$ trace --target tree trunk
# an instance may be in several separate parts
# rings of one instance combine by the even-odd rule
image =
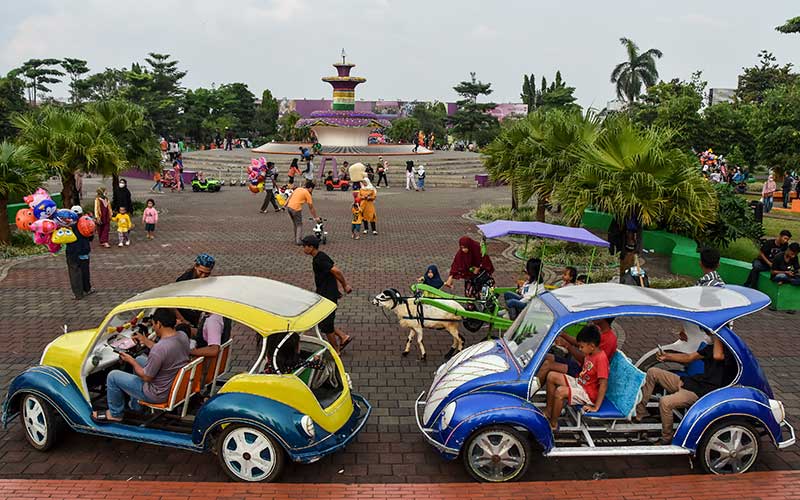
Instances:
[[[539,222],[545,222],[547,200],[541,196],[537,196],[536,219]]]
[[[623,248],[620,253],[620,280],[624,277],[625,271],[634,266],[637,256],[641,254],[642,246],[642,228],[640,224],[636,232],[631,232],[626,229],[623,233]],[[626,249],[630,241],[634,246],[634,250],[631,251]]]
[[[513,179],[510,181],[511,197],[511,204],[512,214],[516,214],[519,208],[518,203],[518,199]]]
[[[62,188],[61,194],[62,198],[62,207],[66,208],[70,208],[76,188],[74,172],[65,172],[61,174]]]
[[[8,198],[0,197],[0,244],[8,244],[10,241],[10,235],[8,215],[7,204],[8,206]]]

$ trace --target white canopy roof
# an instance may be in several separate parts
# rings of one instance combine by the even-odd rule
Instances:
[[[692,312],[703,312],[751,305],[750,300],[739,292],[722,287],[691,287],[675,289],[656,289],[609,283],[562,287],[549,293],[555,297],[571,312],[578,312],[607,307],[614,307],[635,305],[672,308]]]

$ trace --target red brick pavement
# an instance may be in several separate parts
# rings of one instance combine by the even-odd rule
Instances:
[[[315,193],[318,210],[327,217],[331,243],[325,248],[353,284],[355,292],[341,301],[337,320],[342,328],[357,337],[343,358],[356,390],[368,397],[375,411],[360,435],[347,449],[311,465],[288,465],[282,480],[299,483],[435,483],[470,480],[459,462],[444,462],[419,434],[412,414],[413,400],[430,385],[432,374],[451,342],[442,332],[426,331],[427,363],[399,356],[407,333],[368,302],[371,297],[388,286],[404,289],[432,262],[446,273],[461,234],[476,234],[475,227],[461,216],[473,207],[505,197],[504,190],[433,190],[423,193],[381,189],[377,203],[380,235],[349,239],[349,193]],[[262,199],[241,188],[225,188],[219,193],[185,193],[156,196],[157,206],[163,211],[154,241],[146,241],[139,226],[129,248],[94,249],[92,256],[93,283],[100,292],[80,302],[71,301],[63,255],[16,263],[0,286],[0,391],[4,391],[13,376],[38,360],[44,346],[61,332],[65,323],[72,329],[96,327],[111,308],[135,293],[173,281],[201,251],[211,252],[219,258],[215,274],[249,274],[269,277],[307,288],[314,287],[309,258],[290,243],[290,222],[286,214],[257,214]],[[225,481],[216,457],[65,432],[57,446],[46,454],[33,451],[25,441],[22,428],[17,421],[0,434],[0,478],[152,480],[167,481]],[[737,322],[737,329],[759,358],[778,397],[783,400],[793,423],[800,426],[800,343],[796,342],[796,317],[767,311]],[[540,459],[530,468],[525,480],[590,479],[599,473],[611,477],[663,476],[690,473],[686,457],[615,458],[611,459]],[[622,320],[626,335],[622,349],[634,359],[657,344],[670,342],[670,326],[661,320]],[[800,470],[798,447],[778,452],[765,441],[757,470]],[[234,331],[233,366],[243,368],[257,356],[254,337],[239,329]],[[489,243],[500,283],[512,283],[522,266],[500,256],[504,243]],[[148,197],[141,190],[147,183],[131,181],[136,200]],[[479,340],[482,334],[464,332],[469,344]]]
[[[549,481],[496,484],[446,483],[402,485],[382,484],[337,484],[323,485],[302,484],[180,483],[142,481],[128,482],[120,481],[0,480],[0,498],[69,500],[88,499],[119,500],[233,500],[266,499],[282,500],[297,499],[397,499],[436,499],[447,500],[470,499],[553,499],[561,500],[594,498],[636,500],[777,499],[799,498],[800,472],[764,472],[732,476],[701,476],[693,475],[675,476],[662,480],[653,480],[648,478],[616,479],[597,481]]]

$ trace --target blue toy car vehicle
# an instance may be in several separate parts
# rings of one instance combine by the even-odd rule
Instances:
[[[730,322],[768,306],[770,300],[757,290],[735,286],[721,288],[705,287],[658,290],[615,284],[595,284],[560,289],[536,296],[501,339],[482,342],[461,352],[438,369],[429,391],[419,396],[416,408],[417,423],[424,436],[447,460],[461,457],[468,472],[477,480],[500,482],[521,478],[532,459],[532,441],[536,441],[546,457],[634,456],[639,455],[690,455],[700,462],[705,471],[717,474],[742,473],[754,467],[764,434],[780,449],[795,443],[794,429],[787,422],[782,402],[777,401],[761,368],[745,342],[732,331]],[[619,350],[612,359],[606,397],[597,413],[584,413],[581,407],[566,407],[554,434],[542,411],[544,406],[535,375],[559,333],[568,327],[594,319],[627,316],[670,318],[713,334],[724,343],[726,354],[735,358],[736,374],[732,372],[726,386],[709,392],[683,412],[677,412],[674,438],[670,445],[653,445],[653,437],[660,434],[661,423],[638,423],[632,419],[646,375]],[[647,403],[651,408],[658,404],[655,398]]]

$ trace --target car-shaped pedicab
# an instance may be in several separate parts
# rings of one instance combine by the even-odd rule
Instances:
[[[98,328],[71,332],[58,337],[47,346],[38,365],[29,368],[12,380],[3,405],[3,426],[21,414],[27,440],[36,450],[47,450],[55,444],[60,426],[66,425],[77,432],[201,452],[213,450],[228,476],[238,481],[271,481],[278,477],[287,459],[308,464],[345,447],[363,427],[372,409],[363,397],[350,391],[350,380],[337,353],[318,335],[305,334],[337,308],[334,303],[314,293],[287,284],[258,277],[228,276],[177,282],[141,293],[115,307]],[[258,355],[248,370],[229,377],[234,342],[250,343],[251,336],[243,334],[225,339],[216,358],[196,358],[175,376],[167,403],[148,405],[152,414],[139,417],[126,414],[123,423],[97,423],[92,420],[92,407],[101,406],[105,398],[105,380],[110,370],[122,368],[117,351],[132,343],[130,337],[157,308],[183,308],[218,314],[259,335]],[[280,373],[281,348],[289,335],[299,335],[299,358],[314,361],[287,373]]]
[[[779,449],[795,444],[794,430],[786,419],[783,404],[775,399],[764,373],[747,345],[729,326],[732,321],[768,306],[769,298],[761,292],[740,286],[687,288],[668,290],[657,290],[617,284],[596,284],[569,287],[542,294],[533,299],[501,339],[484,341],[464,350],[438,368],[429,391],[420,395],[416,407],[417,424],[428,442],[447,460],[461,457],[469,474],[477,480],[499,482],[521,478],[532,459],[532,442],[537,442],[545,457],[575,457],[669,455],[690,455],[699,461],[705,471],[718,474],[747,472],[755,465],[761,444],[759,438],[765,434]],[[676,412],[677,427],[670,445],[653,445],[653,436],[660,435],[661,423],[636,423],[633,417],[645,376],[619,349],[611,360],[607,394],[598,412],[584,413],[581,406],[567,406],[559,421],[559,427],[554,433],[542,411],[544,406],[535,376],[558,334],[572,325],[600,318],[633,316],[669,318],[712,332],[723,342],[726,354],[734,357],[736,369],[725,386],[707,393],[685,411]],[[646,406],[658,407],[656,395]]]

